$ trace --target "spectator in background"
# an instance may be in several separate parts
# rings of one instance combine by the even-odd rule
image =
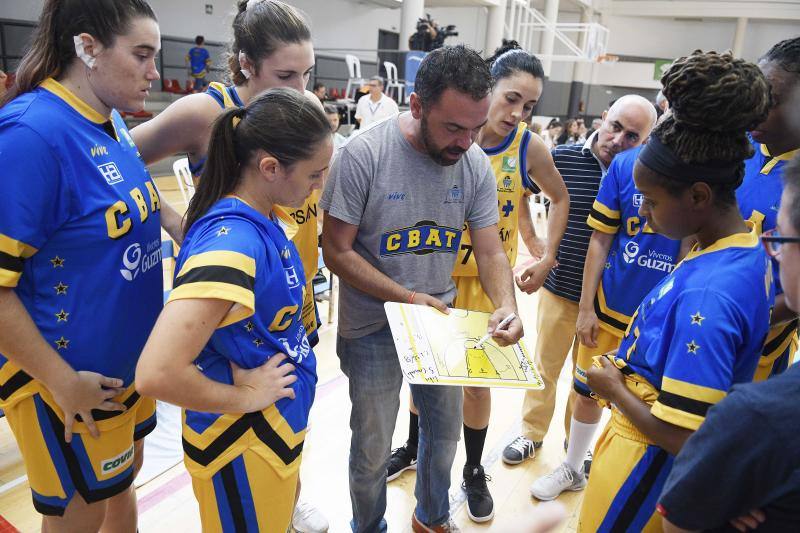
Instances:
[[[329,123],[333,132],[334,154],[335,155],[337,150],[347,142],[347,138],[337,131],[340,124],[340,119],[338,110],[333,106],[329,104],[324,105],[324,110]]]
[[[584,143],[588,137],[587,136],[587,129],[583,118],[577,118],[578,128],[578,143]]]
[[[579,141],[579,128],[577,120],[573,119],[568,119],[565,123],[562,132],[557,141],[557,145],[568,144],[577,144]]]
[[[587,133],[587,139],[596,131],[601,127],[602,123],[602,119],[600,118],[596,118],[594,119],[593,119],[591,124],[591,128]]]
[[[355,116],[361,130],[370,124],[400,113],[397,103],[390,97],[383,93],[384,82],[380,76],[373,76],[368,83],[369,94],[358,100]]]
[[[558,120],[554,118],[549,122],[547,127],[545,131],[542,135],[544,141],[547,147],[552,150],[557,144],[557,140],[560,136],[563,129],[563,125]]]
[[[800,531],[800,448],[791,444],[800,430],[800,416],[792,400],[800,395],[800,365],[793,365],[781,375],[764,382],[747,384],[735,387],[726,398],[710,409],[704,423],[686,442],[676,459],[661,496],[658,510],[664,518],[664,532],[675,533],[690,530],[729,529],[728,521],[738,530],[756,529],[760,532]],[[769,254],[780,262],[780,279],[784,292],[787,307],[796,313],[800,306],[800,157],[796,157],[786,168],[784,189],[777,220],[777,228],[764,234],[762,240]],[[728,479],[736,479],[737,483],[719,483],[719,475],[722,471]]]
[[[313,94],[322,102],[328,99],[327,90],[326,86],[322,83],[318,82],[313,85]]]
[[[198,34],[195,39],[196,46],[190,49],[185,59],[187,65],[189,70],[189,74],[194,80],[193,90],[196,92],[202,92],[208,84],[206,77],[211,64],[211,60],[209,52],[204,46],[204,37]]]
[[[662,90],[659,90],[655,100],[655,105],[656,105],[659,116],[665,112],[669,109],[669,103],[664,95]]]
[[[528,129],[532,132],[542,137],[543,133],[542,132],[542,126],[540,123],[534,122],[531,120],[528,125]]]

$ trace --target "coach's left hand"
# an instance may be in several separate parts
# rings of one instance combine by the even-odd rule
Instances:
[[[613,402],[620,388],[626,387],[624,375],[607,357],[600,357],[598,359],[602,367],[591,365],[587,371],[587,384],[591,391],[601,398],[608,400]]]
[[[505,318],[512,313],[518,314],[516,310],[510,307],[502,307],[495,310],[488,322],[488,333],[491,333],[494,341],[500,346],[507,346],[515,343],[523,336],[523,325],[518,315],[506,326],[500,330],[496,329],[497,325]]]

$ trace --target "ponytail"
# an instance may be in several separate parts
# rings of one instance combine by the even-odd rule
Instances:
[[[117,36],[125,34],[129,30],[134,17],[145,17],[156,20],[155,15],[146,0],[45,0],[43,8],[30,47],[20,63],[15,76],[15,82],[3,99],[2,106],[19,95],[31,91],[48,78],[61,76],[76,56],[73,37],[86,32],[94,37],[105,47],[112,47]]]
[[[218,201],[224,197],[233,193],[241,183],[242,169],[250,160],[254,152],[262,150],[274,157],[281,165],[288,167],[299,161],[312,157],[320,142],[330,139],[332,131],[329,123],[321,108],[304,95],[287,88],[277,88],[266,91],[254,99],[244,108],[230,108],[217,118],[213,126],[207,159],[199,184],[186,212],[184,226],[186,231]]]

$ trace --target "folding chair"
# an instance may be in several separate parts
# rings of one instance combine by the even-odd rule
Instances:
[[[195,187],[191,171],[190,171],[188,158],[181,158],[173,163],[173,170],[183,198],[186,205],[188,205],[195,191]]]
[[[386,94],[391,96],[392,89],[396,89],[396,100],[399,105],[405,105],[405,81],[398,79],[398,73],[397,66],[393,63],[385,60],[384,65],[387,77],[387,82],[385,90]]]
[[[359,58],[357,56],[350,54],[345,55],[345,60],[348,70],[349,75],[345,91],[344,98],[350,99],[351,88],[358,88],[367,83],[367,80],[362,77]]]

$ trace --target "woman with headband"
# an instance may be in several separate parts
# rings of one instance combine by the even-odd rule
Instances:
[[[644,198],[639,211],[653,230],[675,240],[694,235],[698,242],[681,263],[644,298],[633,317],[617,353],[595,357],[595,365],[587,371],[587,384],[604,405],[611,405],[612,416],[596,446],[593,467],[580,512],[578,531],[661,531],[661,517],[655,513],[657,500],[675,457],[688,437],[701,425],[709,408],[723,398],[735,383],[751,382],[768,329],[774,290],[771,268],[754,226],[744,221],[737,207],[735,192],[742,182],[745,160],[754,153],[745,132],[765,119],[770,103],[768,84],[756,66],[727,54],[697,52],[676,61],[661,81],[673,111],[655,128],[634,169],[634,182]]]
[[[322,109],[298,92],[287,89],[272,89],[252,100],[247,107],[231,107],[218,118],[213,127],[208,160],[186,216],[187,233],[176,262],[174,287],[142,354],[136,376],[137,386],[148,395],[184,407],[183,443],[186,463],[200,507],[203,531],[248,531],[285,532],[292,521],[302,449],[317,378],[315,356],[308,341],[301,316],[305,282],[300,257],[290,237],[297,228],[275,216],[277,204],[298,208],[320,186],[332,154],[332,133]]]

